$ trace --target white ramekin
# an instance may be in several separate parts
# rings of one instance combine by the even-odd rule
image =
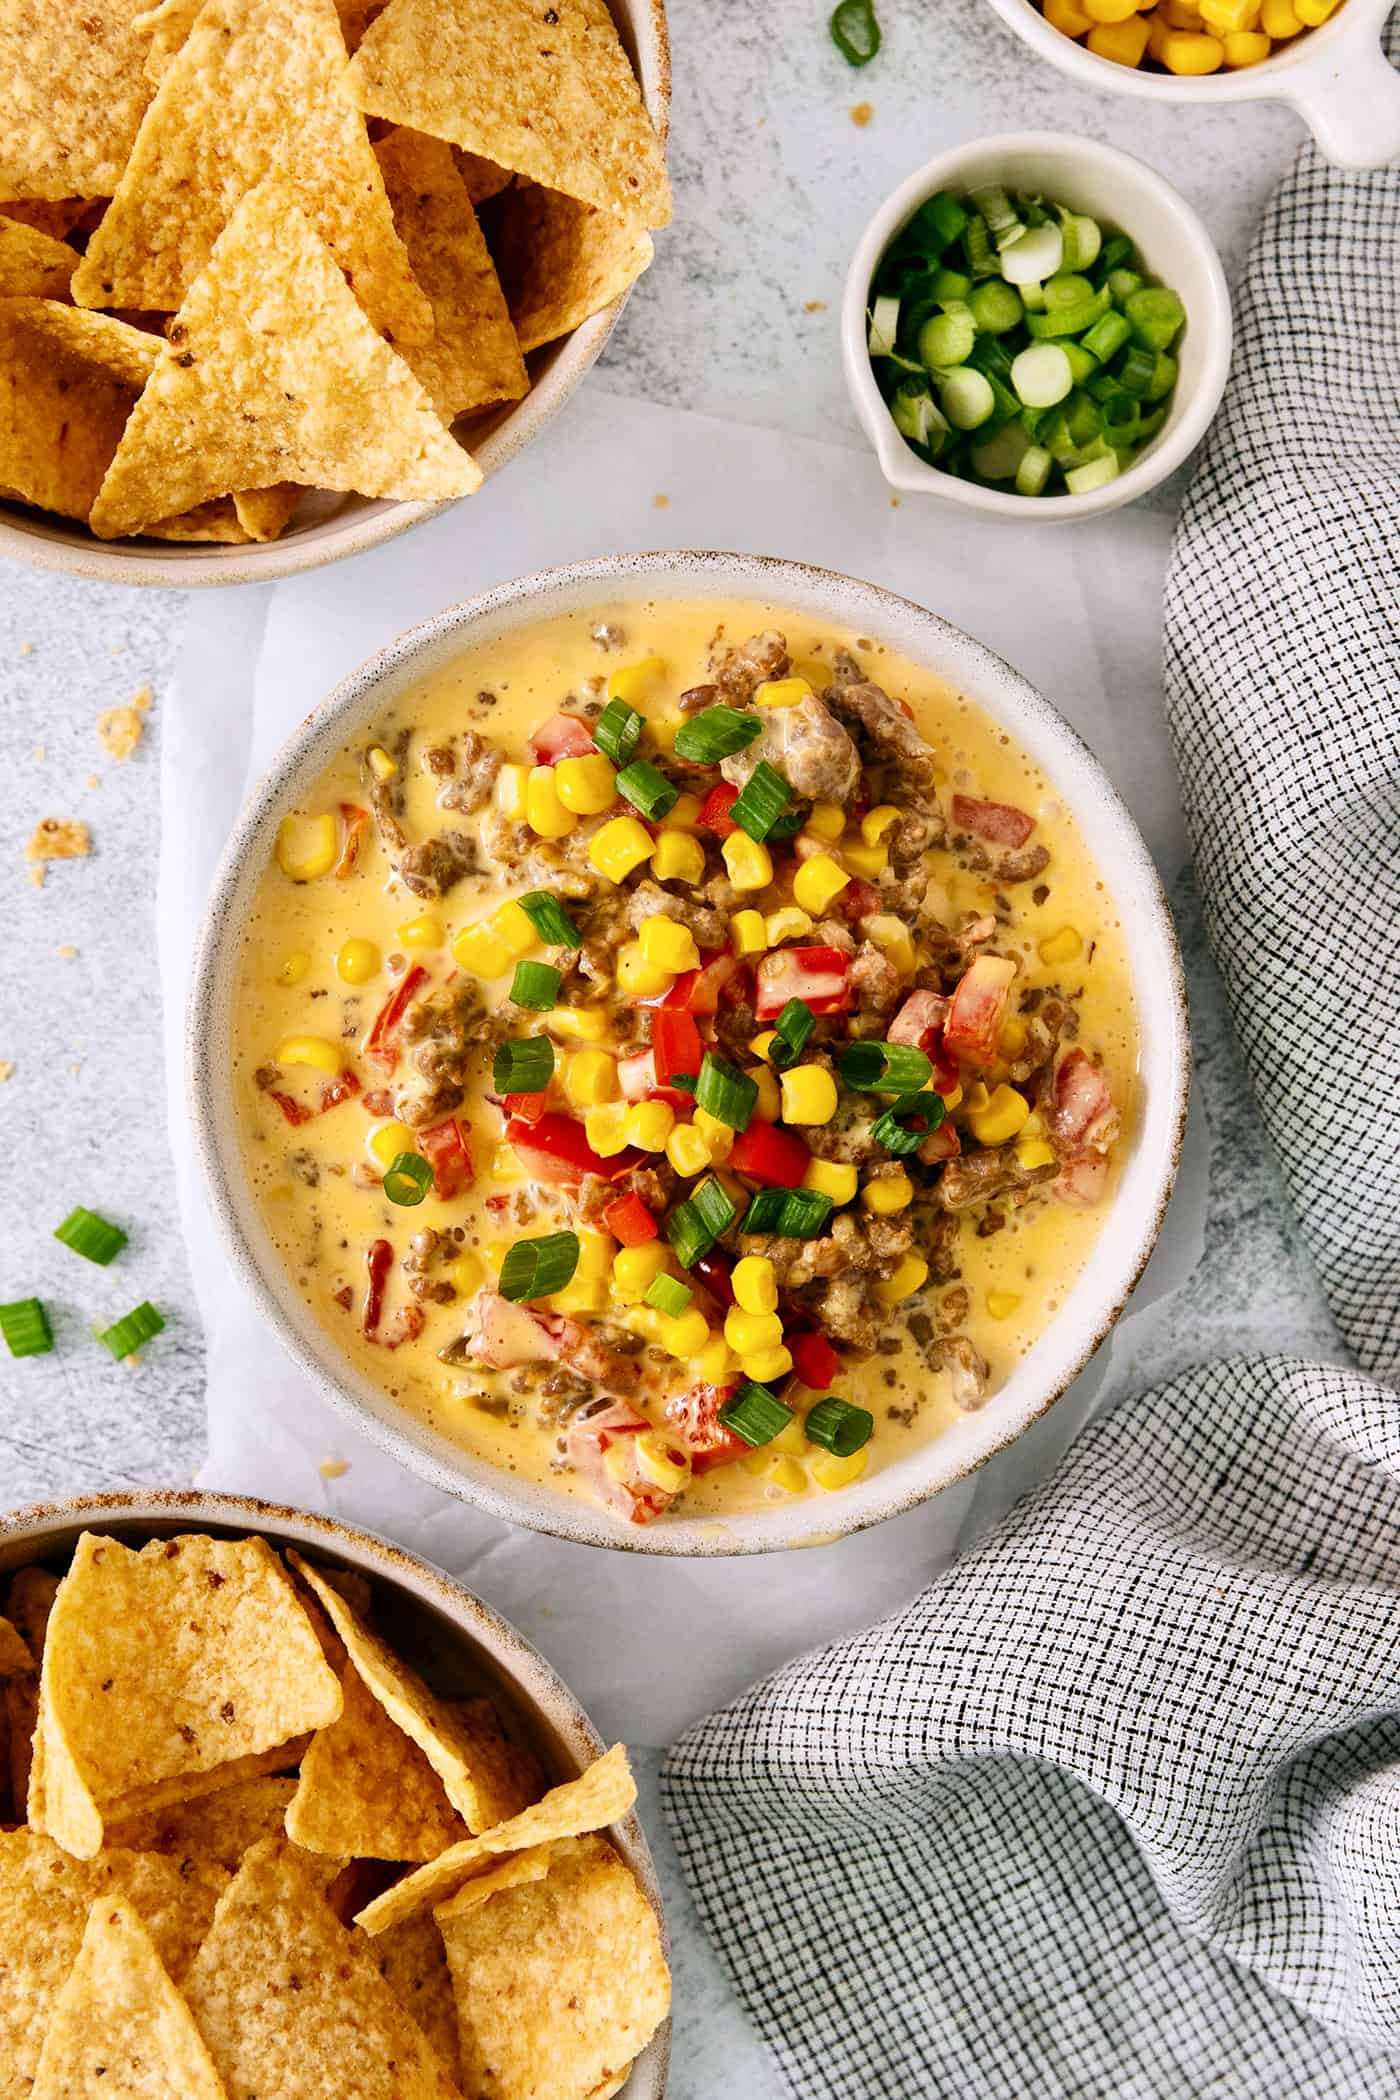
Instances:
[[[988,0],[1017,36],[1050,62],[1090,87],[1162,101],[1210,105],[1257,99],[1278,100],[1297,110],[1328,160],[1343,168],[1381,168],[1400,156],[1400,76],[1386,59],[1379,39],[1394,0],[1346,0],[1328,22],[1281,45],[1262,64],[1194,79],[1122,65],[1100,58],[1044,20],[1034,0]]]
[[[1182,464],[1204,433],[1220,403],[1229,370],[1233,333],[1229,292],[1216,249],[1204,225],[1180,193],[1144,163],[1114,148],[1065,133],[998,134],[949,150],[915,172],[881,205],[858,244],[847,274],[841,313],[842,354],[848,390],[889,484],[906,492],[933,495],[956,507],[1023,522],[1066,523],[1101,515],[1141,498]],[[882,254],[924,201],[941,189],[961,194],[986,182],[1045,195],[1132,237],[1148,275],[1179,292],[1188,316],[1178,352],[1180,372],[1167,423],[1124,474],[1093,492],[1030,498],[973,483],[924,463],[898,433],[876,381],[867,348],[867,319],[871,283]]]

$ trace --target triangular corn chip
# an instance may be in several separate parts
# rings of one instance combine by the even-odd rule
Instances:
[[[30,1673],[35,1669],[35,1661],[27,1643],[18,1630],[8,1619],[0,1616],[0,1680]]]
[[[649,234],[639,225],[535,184],[517,184],[495,202],[492,220],[492,248],[515,329],[525,354],[571,331],[617,299],[652,262],[654,250]]]
[[[28,226],[56,240],[65,240],[89,212],[105,208],[102,204],[94,205],[87,199],[53,201],[8,199],[0,202],[0,216]]]
[[[163,1966],[150,1935],[139,1916],[118,1893],[93,1903],[78,1956],[54,2007],[33,2087],[32,2100],[88,2100],[98,2089],[106,2100],[158,2100],[178,2094],[180,2100],[228,2100],[189,2010]]]
[[[498,1892],[544,1878],[548,1872],[553,1852],[552,1844],[544,1844],[506,1855],[464,1883],[456,1893],[434,1908],[433,1916],[441,1926],[454,1917],[458,1917],[488,1901]],[[410,1929],[401,1925],[390,1932]]]
[[[283,1566],[262,1539],[224,1540],[193,1536],[154,1540],[137,1553],[116,1541],[86,1533],[80,1538],[50,1616],[40,1687],[42,1827],[79,1857],[91,1857],[101,1845],[104,1818],[115,1820],[248,1776],[282,1754],[290,1738],[330,1723],[340,1712],[341,1692]]]
[[[297,1781],[288,1776],[265,1776],[248,1779],[207,1796],[147,1812],[107,1827],[107,1846],[177,1855],[191,1853],[217,1862],[233,1872],[254,1843],[281,1832],[287,1807],[296,1789]]]
[[[349,70],[350,95],[363,111],[441,138],[536,181],[648,225],[665,224],[670,216],[670,198],[662,150],[604,0],[495,0],[488,8],[475,0],[393,0],[367,31]]]
[[[48,1618],[59,1581],[46,1570],[33,1566],[20,1569],[11,1580],[6,1602],[8,1615],[32,1656],[31,1673],[12,1676],[0,1688],[5,1707],[11,1796],[15,1818],[22,1821],[26,1815],[33,1741],[37,1720],[38,1698],[38,1668],[42,1656]]]
[[[429,341],[433,319],[394,227],[366,127],[343,93],[347,58],[333,0],[207,0],[146,113],[121,183],[73,281],[73,297],[85,307],[179,309],[241,199],[268,177],[282,183],[331,249],[374,326],[401,343]]]
[[[453,147],[454,161],[474,208],[503,191],[515,180],[513,173],[478,155]]]
[[[340,1856],[412,1861],[428,1861],[467,1834],[464,1822],[448,1800],[443,1784],[421,1750],[387,1713],[350,1663],[342,1676],[344,1707],[339,1720],[315,1736],[302,1763],[297,1790],[286,1814],[286,1832],[300,1847]]]
[[[373,332],[326,248],[283,187],[267,183],[245,198],[170,328],[170,341],[134,415],[91,515],[98,536],[115,537],[237,489],[259,488],[283,481],[374,496],[437,501],[469,493],[482,482],[479,468],[443,427],[424,391],[400,358]]]
[[[81,4],[36,4],[36,0],[0,0],[0,197],[57,200],[111,196],[126,164],[151,87],[144,70],[145,38],[136,27],[136,17],[149,0],[81,0]]]
[[[59,300],[67,296],[69,283],[80,258],[74,249],[40,231],[8,217],[0,217],[0,297],[29,296]]]
[[[445,2068],[382,1974],[366,1940],[338,1922],[293,1846],[284,1840],[266,1840],[252,1849],[220,1903],[211,1929],[184,1982],[184,1993],[232,2100],[318,2100],[353,2089],[357,2100],[460,2100]]]
[[[138,395],[159,354],[158,341],[116,319],[33,297],[0,300],[0,488],[44,509],[86,521]]]
[[[232,499],[238,522],[250,540],[268,542],[278,539],[292,515],[301,496],[302,490],[292,483],[282,483],[269,488],[235,492]]]
[[[158,84],[184,44],[205,0],[160,0],[155,6],[146,0],[148,11],[137,17],[136,27],[148,36],[145,69],[152,83]],[[335,0],[348,52],[353,51],[361,38],[370,9],[370,0]]]
[[[580,1776],[555,1788],[526,1810],[501,1824],[459,1844],[402,1879],[358,1913],[355,1923],[372,1935],[438,1905],[457,1892],[472,1875],[487,1871],[499,1857],[602,1829],[629,1811],[637,1797],[624,1746],[618,1744]]]
[[[398,231],[407,249],[416,279],[431,303],[435,325],[433,340],[420,348],[404,347],[401,354],[424,386],[444,421],[497,402],[520,400],[529,389],[529,380],[496,270],[449,146],[439,140],[399,127],[375,147]]]
[[[442,1934],[433,1919],[425,1916],[393,1929],[368,1944],[374,1960],[391,1991],[424,2034],[454,2081],[460,2078],[458,2023],[455,2000]]]

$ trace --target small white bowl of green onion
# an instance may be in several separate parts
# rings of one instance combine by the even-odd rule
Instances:
[[[851,262],[842,311],[843,358],[853,402],[890,485],[993,515],[1062,523],[1101,514],[1144,496],[1186,460],[1219,406],[1230,364],[1232,323],[1228,286],[1209,232],[1179,193],[1140,160],[1107,146],[1058,133],[990,137],[941,155],[908,179],[875,215]]]

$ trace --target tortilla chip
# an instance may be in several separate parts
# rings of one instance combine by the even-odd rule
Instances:
[[[348,290],[334,260],[284,189],[268,183],[245,198],[171,328],[171,338],[134,414],[91,516],[94,533],[111,538],[192,508],[211,497],[290,480],[305,485],[377,496],[436,501],[469,493],[481,484],[481,471],[444,428],[408,367],[376,334]]]
[[[31,1673],[35,1670],[35,1659],[27,1643],[16,1627],[6,1618],[0,1616],[0,1680]]]
[[[183,46],[205,0],[162,0],[137,18],[136,27],[148,35],[145,70],[150,81],[158,84]],[[357,47],[372,8],[365,0],[336,0],[347,52]]]
[[[6,1613],[27,1644],[37,1668],[42,1659],[48,1624],[59,1586],[59,1579],[42,1567],[31,1565],[19,1569],[11,1579],[5,1602]]]
[[[45,233],[8,217],[0,217],[0,297],[29,296],[61,300],[66,297],[70,280],[79,260],[76,251]]]
[[[277,1758],[292,1737],[328,1724],[340,1713],[341,1693],[281,1563],[262,1539],[224,1540],[195,1536],[152,1541],[138,1553],[113,1540],[83,1533],[51,1613],[40,1686],[42,1824],[31,1787],[30,1818],[80,1857],[89,1857],[101,1846],[103,1824],[252,1775],[244,1760]]]
[[[389,1988],[425,2036],[454,2080],[460,2080],[460,2068],[456,2004],[442,1935],[432,1917],[422,1917],[393,1929],[371,1943],[371,1954]]]
[[[302,1765],[297,1791],[286,1815],[286,1832],[297,1844],[316,1852],[389,1860],[427,1861],[467,1834],[464,1822],[453,1808],[433,1767],[407,1734],[396,1725],[350,1663],[341,1679],[344,1704],[341,1719],[315,1736]]]
[[[162,2100],[165,2095],[178,2095],[180,2100],[227,2100],[213,2064],[186,2005],[171,1980],[140,1917],[119,1894],[93,1903],[77,1958],[54,2007],[33,2088],[33,2100],[87,2100],[96,2090],[113,2100]]]
[[[213,1925],[184,1982],[185,1995],[232,2100],[325,2100],[346,2090],[345,2066],[352,2065],[355,2100],[460,2100],[445,2068],[384,1977],[366,1941],[336,1920],[292,1844],[271,1838],[253,1847],[219,1905]]]
[[[180,543],[248,544],[250,537],[241,524],[232,498],[227,496],[213,499],[179,515],[144,525],[141,529],[143,536]]]
[[[644,109],[641,93],[604,0],[497,0],[488,8],[472,0],[394,0],[368,29],[348,72],[349,93],[361,110],[448,141],[535,181],[652,226],[667,223],[672,212],[662,149]]]
[[[496,204],[492,222],[492,248],[521,348],[526,353],[571,331],[615,301],[652,262],[654,251],[650,237],[641,226],[536,184],[516,185]]]
[[[529,379],[491,256],[449,148],[444,142],[401,128],[377,144],[376,151],[398,231],[405,244],[416,277],[432,307],[435,325],[433,341],[422,348],[405,348],[402,353],[445,422],[489,404],[520,399],[529,391]]]
[[[455,1895],[435,1907],[433,1915],[440,1925],[454,1917],[462,1915],[488,1901],[500,1891],[543,1879],[549,1870],[554,1847],[545,1844],[506,1856],[488,1870],[475,1875],[460,1888]],[[395,1927],[390,1931],[402,1931],[405,1927]]]
[[[73,1859],[48,1837],[24,1830],[0,1834],[0,2100],[26,2100],[54,2004],[78,1953],[90,1907],[96,1901],[119,1894],[129,1901],[148,1927],[163,1965],[178,1983],[210,1925],[229,1876],[212,1862],[119,1851],[107,1852],[89,1863]]]
[[[302,490],[293,483],[283,483],[269,488],[234,492],[232,500],[239,525],[251,541],[268,542],[278,540],[301,498]]]
[[[500,2100],[590,2100],[619,2089],[632,2062],[652,2037],[669,2009],[670,1984],[656,1916],[628,1866],[605,1839],[588,1835],[558,1843],[545,1879],[498,1893],[488,1903],[440,1921],[457,2002],[465,2090]]]
[[[358,1914],[355,1923],[372,1935],[444,1902],[476,1874],[486,1871],[498,1857],[604,1828],[629,1811],[637,1797],[624,1746],[619,1743],[580,1776],[559,1786],[514,1818],[449,1849],[435,1860],[403,1878]]]
[[[43,509],[86,521],[138,395],[159,354],[156,341],[120,321],[37,298],[15,298],[0,302],[0,487]]]
[[[0,201],[0,216],[47,234],[51,239],[62,241],[81,223],[90,210],[102,208],[85,199],[69,199],[62,201],[28,200],[11,199]]]
[[[105,1839],[109,1846],[168,1854],[192,1853],[217,1862],[233,1873],[252,1844],[281,1832],[287,1807],[298,1786],[295,1779],[287,1776],[263,1776],[250,1779],[195,1800],[173,1804],[109,1826]]]
[[[33,0],[0,0],[0,78],[5,84],[0,111],[0,197],[63,201],[112,195],[126,163],[151,89],[144,71],[145,41],[134,22],[146,0],[83,0],[83,5],[35,5]]]
[[[402,343],[430,340],[433,320],[398,236],[363,119],[348,105],[343,88],[347,60],[333,0],[208,0],[155,95],[114,198],[73,280],[73,297],[84,307],[179,309],[243,197],[267,178],[275,178],[326,241],[375,327]],[[256,319],[256,298],[249,298],[249,317]]]
[[[501,168],[489,160],[455,146],[452,150],[455,165],[474,208],[505,190],[516,179],[510,170]]]

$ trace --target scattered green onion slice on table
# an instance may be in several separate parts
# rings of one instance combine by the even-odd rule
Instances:
[[[744,1442],[754,1447],[766,1446],[793,1421],[793,1413],[764,1386],[749,1382],[719,1412],[719,1421]]]
[[[881,33],[871,0],[840,0],[829,18],[829,32],[836,47],[851,66],[859,68],[870,62],[881,48]]]
[[[593,739],[598,749],[618,767],[625,767],[635,753],[644,725],[644,718],[639,712],[621,700],[614,699],[609,701],[593,728]]]
[[[847,1402],[838,1396],[828,1395],[812,1408],[805,1419],[804,1432],[809,1442],[822,1446],[840,1458],[850,1457],[867,1443],[873,1431],[874,1419],[870,1411]]]
[[[680,796],[680,789],[665,777],[649,760],[635,760],[617,774],[616,790],[647,819],[653,821],[661,819],[673,809]]]
[[[78,1205],[54,1232],[54,1237],[71,1250],[95,1264],[105,1266],[127,1245],[128,1237],[125,1231],[88,1209]]]
[[[697,1106],[734,1131],[741,1133],[747,1129],[758,1099],[758,1085],[752,1078],[712,1052],[705,1051],[694,1096]]]
[[[428,1160],[418,1153],[402,1152],[396,1155],[383,1178],[383,1192],[388,1200],[401,1207],[415,1207],[423,1201],[433,1181],[433,1170]]]
[[[499,1045],[493,1059],[493,1085],[495,1092],[501,1094],[532,1093],[544,1090],[552,1077],[555,1065],[554,1045],[545,1034],[507,1040]]]
[[[729,811],[730,819],[751,838],[760,842],[766,839],[792,800],[792,791],[780,773],[766,761],[760,760]]]
[[[770,1188],[758,1191],[751,1200],[741,1228],[744,1234],[762,1233],[795,1238],[815,1238],[825,1227],[835,1206],[831,1197],[819,1191],[799,1189],[791,1190]]]
[[[842,1083],[855,1090],[892,1092],[902,1095],[916,1094],[927,1086],[932,1074],[932,1063],[926,1053],[915,1045],[866,1039],[849,1044],[841,1053],[838,1062]]]
[[[902,1096],[875,1121],[871,1133],[873,1139],[893,1155],[900,1157],[912,1155],[927,1136],[939,1128],[945,1118],[945,1106],[942,1096],[934,1092],[912,1092]]]
[[[126,1359],[145,1343],[163,1331],[166,1324],[162,1315],[149,1302],[143,1302],[104,1331],[99,1333],[98,1338],[119,1361]]]
[[[510,1302],[519,1303],[550,1295],[565,1288],[573,1278],[579,1257],[579,1239],[574,1231],[560,1231],[553,1234],[516,1241],[507,1252],[500,1271],[499,1292]]]
[[[45,1307],[37,1297],[0,1304],[0,1332],[12,1357],[19,1358],[49,1353],[53,1346],[52,1335]]]
[[[744,749],[762,733],[762,725],[756,714],[720,705],[707,708],[681,725],[674,739],[674,750],[679,757],[694,763],[711,764]]]
[[[535,1011],[550,1011],[557,1005],[562,979],[560,971],[553,966],[533,961],[521,961],[516,964],[509,996],[516,1005]]]
[[[534,891],[520,897],[518,904],[546,945],[577,950],[582,947],[582,936],[571,917],[555,897],[544,891]]]
[[[783,1006],[774,1023],[773,1040],[769,1048],[769,1061],[778,1070],[786,1070],[798,1061],[815,1027],[815,1017],[810,1007],[801,998],[792,998]]]
[[[686,1309],[694,1295],[691,1287],[670,1274],[662,1274],[655,1278],[644,1295],[644,1303],[670,1317],[677,1317]]]

